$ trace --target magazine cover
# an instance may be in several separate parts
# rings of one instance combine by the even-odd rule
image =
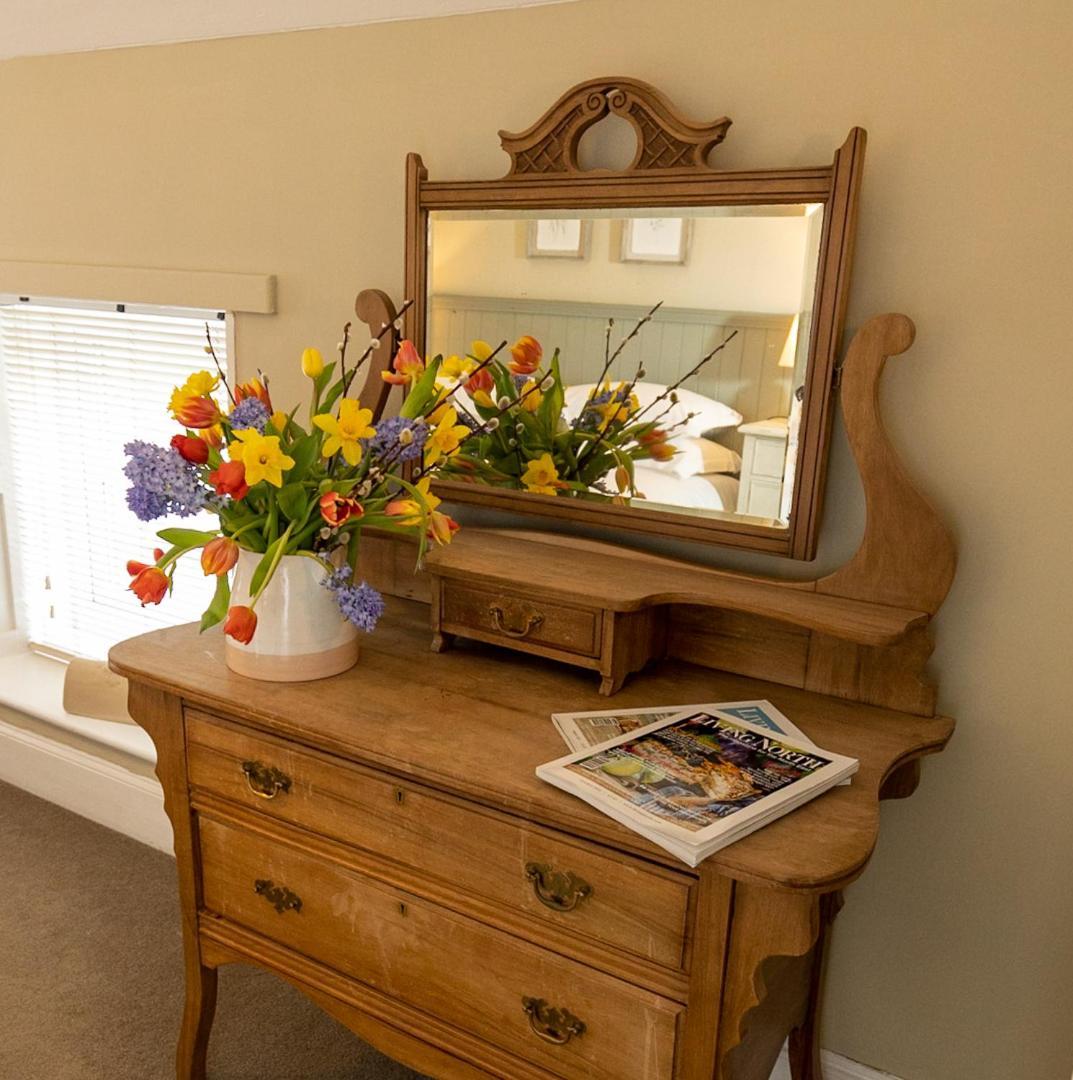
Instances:
[[[595,746],[658,721],[689,712],[721,712],[785,735],[793,737],[811,746],[810,740],[783,714],[766,699],[720,703],[706,703],[651,707],[613,711],[595,711],[552,714],[552,720],[569,748],[574,752]]]
[[[653,839],[663,834],[679,848],[685,839],[689,848],[706,854],[832,786],[857,769],[857,762],[714,710],[689,713],[662,720],[626,734],[597,750],[584,750],[538,767],[536,775],[577,795]]]

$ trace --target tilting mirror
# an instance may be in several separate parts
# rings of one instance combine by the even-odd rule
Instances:
[[[567,93],[530,130],[500,137],[513,162],[509,176],[497,181],[429,181],[420,157],[408,160],[407,291],[414,300],[405,331],[423,355],[443,357],[442,384],[452,387],[458,424],[470,429],[437,489],[443,498],[571,520],[609,529],[650,532],[739,546],[800,558],[812,557],[824,478],[835,362],[844,313],[864,133],[856,128],[830,165],[802,169],[719,172],[706,160],[731,123],[725,118],[703,126],[682,121],[657,91],[629,79],[593,80]],[[638,147],[630,168],[584,170],[577,151],[584,132],[611,113],[631,123]]]
[[[426,353],[448,357],[447,368],[468,377],[491,347],[505,341],[501,369],[512,376],[521,404],[485,435],[467,441],[448,474],[498,487],[685,514],[746,519],[784,529],[789,521],[801,404],[794,391],[803,389],[823,216],[821,203],[617,210],[507,211],[437,211],[430,215]],[[453,398],[464,424],[482,424],[497,414],[502,395],[481,394],[479,374],[472,390],[460,389]],[[508,350],[523,338],[542,362],[530,375]],[[554,384],[542,389],[533,377],[542,371]]]

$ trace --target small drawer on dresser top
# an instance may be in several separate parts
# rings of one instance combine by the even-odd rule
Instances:
[[[529,597],[523,592],[511,592],[482,588],[447,580],[442,584],[441,627],[444,632],[475,636],[488,641],[502,640],[512,644],[525,643],[588,657],[599,656],[601,644],[602,612],[596,609],[550,601],[540,597]]]
[[[339,971],[387,995],[469,1031],[563,1077],[597,1077],[618,1080],[669,1080],[672,1070],[676,1025],[682,1006],[322,858],[299,851],[300,835],[285,843],[201,815],[200,828],[204,908]]]
[[[358,766],[338,763],[187,708],[186,713],[189,772],[191,785],[403,865],[420,881],[435,878],[459,894],[462,901],[497,905],[529,935],[539,934],[541,926],[593,939],[610,947],[608,955],[631,954],[673,970],[682,969],[692,878],[597,846],[570,841],[549,830],[495,811],[467,807],[460,801]]]

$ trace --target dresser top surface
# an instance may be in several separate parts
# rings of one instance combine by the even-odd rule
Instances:
[[[267,683],[235,675],[224,664],[222,636],[218,629],[199,635],[195,624],[153,632],[121,643],[111,650],[110,665],[120,674],[278,736],[685,870],[676,859],[577,799],[537,779],[535,767],[568,752],[549,717],[556,712],[767,698],[821,747],[860,759],[860,770],[850,786],[836,788],[776,822],[713,855],[703,865],[737,879],[766,882],[790,888],[827,891],[848,882],[863,868],[876,842],[880,785],[898,766],[943,747],[954,726],[946,717],[925,718],[853,703],[675,661],[659,662],[634,678],[612,700],[599,696],[593,674],[470,641],[442,654],[431,654],[426,606],[393,598],[377,632],[363,640],[359,664],[343,675],[311,683]]]

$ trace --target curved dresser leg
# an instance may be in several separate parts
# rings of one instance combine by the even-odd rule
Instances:
[[[789,1063],[792,1080],[822,1080],[823,1073],[820,1055],[820,1022],[824,971],[831,927],[844,902],[841,891],[823,895],[820,901],[820,929],[813,951],[807,1006],[801,1024],[791,1032],[789,1042]]]
[[[188,975],[186,988],[184,1013],[177,1052],[177,1080],[205,1080],[207,1047],[215,1012],[217,996],[218,972],[216,968],[207,968],[199,965],[197,973]]]

